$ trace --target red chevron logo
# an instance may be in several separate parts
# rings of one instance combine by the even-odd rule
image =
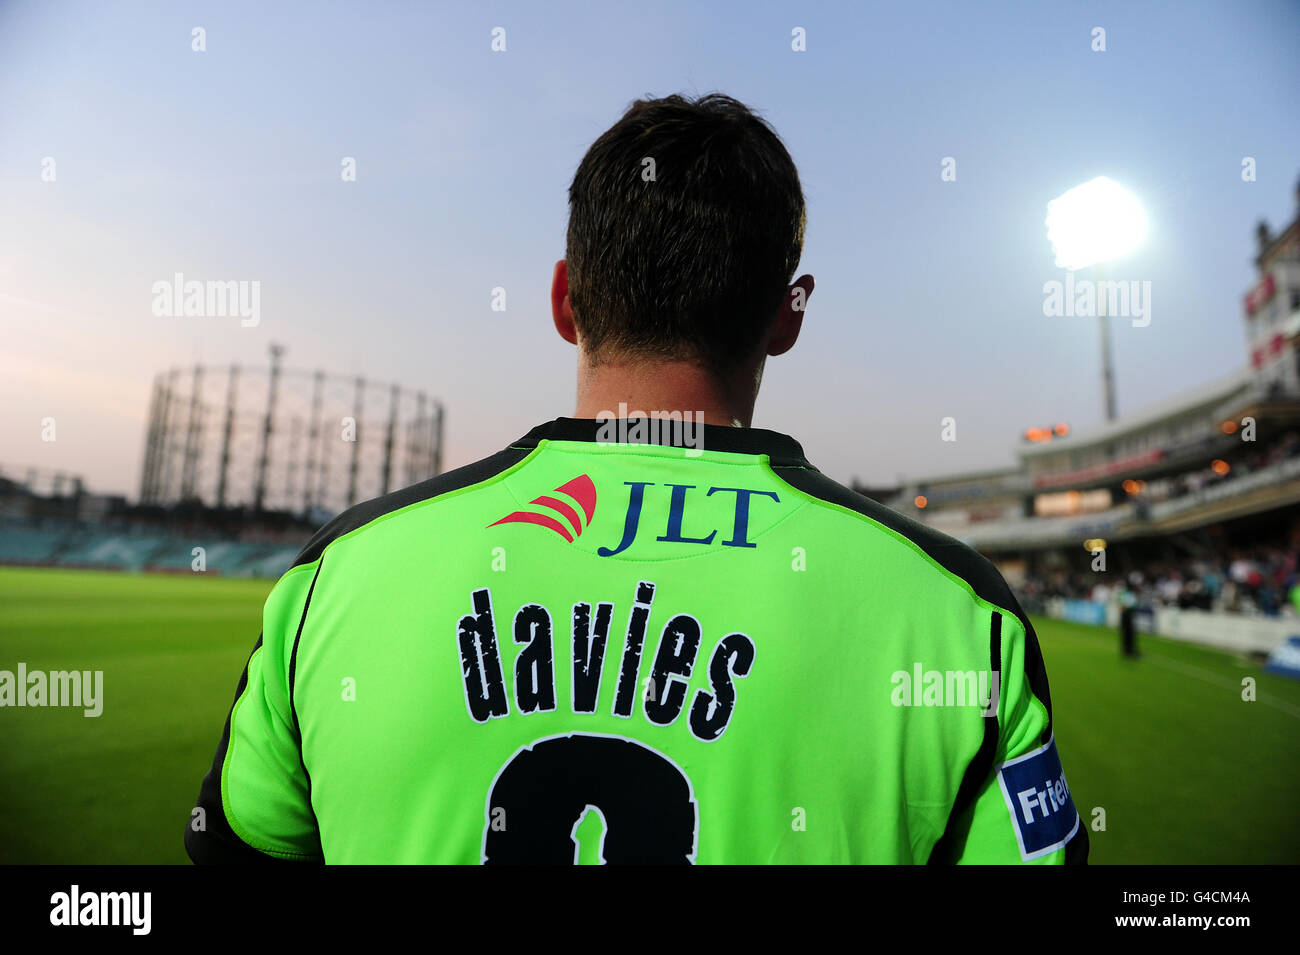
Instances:
[[[552,530],[571,543],[590,523],[594,515],[597,497],[596,487],[588,475],[583,474],[554,489],[554,494],[563,494],[577,503],[585,517],[585,523],[580,517],[578,510],[564,500],[554,496],[544,494],[532,500],[530,504],[549,509],[564,518],[567,525],[551,514],[528,511],[515,511],[487,527],[510,523],[524,523],[538,525]]]

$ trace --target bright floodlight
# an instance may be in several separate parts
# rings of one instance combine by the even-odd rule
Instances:
[[[1054,248],[1057,266],[1073,271],[1124,255],[1137,247],[1146,234],[1146,217],[1136,197],[1107,177],[1099,177],[1071,189],[1048,203],[1046,221],[1049,240]]]

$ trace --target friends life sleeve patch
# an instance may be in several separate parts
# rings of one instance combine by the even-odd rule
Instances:
[[[1063,847],[1074,835],[1081,822],[1067,785],[1053,737],[1045,746],[1001,764],[998,770],[998,780],[1012,820],[1022,859],[1032,861]]]

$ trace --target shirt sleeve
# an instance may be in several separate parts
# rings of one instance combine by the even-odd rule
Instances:
[[[1056,746],[1046,671],[1033,627],[1023,615],[994,612],[1002,621],[992,629],[1001,665],[996,720],[996,735],[990,759],[981,766],[973,764],[979,783],[970,805],[954,810],[954,860],[961,864],[1085,864],[1089,849],[1087,831],[1076,808]]]
[[[315,817],[310,800],[310,781],[302,755],[300,734],[293,704],[292,682],[297,640],[304,624],[320,568],[320,560],[291,568],[275,585],[264,606],[263,629],[242,674],[214,761],[202,784],[198,804],[188,823],[184,844],[191,859],[198,864],[287,861],[320,862],[323,856]]]

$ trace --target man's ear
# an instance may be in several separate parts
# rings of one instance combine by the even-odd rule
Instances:
[[[800,334],[804,312],[815,285],[813,276],[806,274],[801,276],[789,287],[781,305],[766,348],[766,354],[770,356],[780,355],[792,348]]]
[[[568,295],[567,261],[562,259],[555,264],[551,292],[552,313],[554,325],[558,333],[566,342],[576,345],[578,339]]]

